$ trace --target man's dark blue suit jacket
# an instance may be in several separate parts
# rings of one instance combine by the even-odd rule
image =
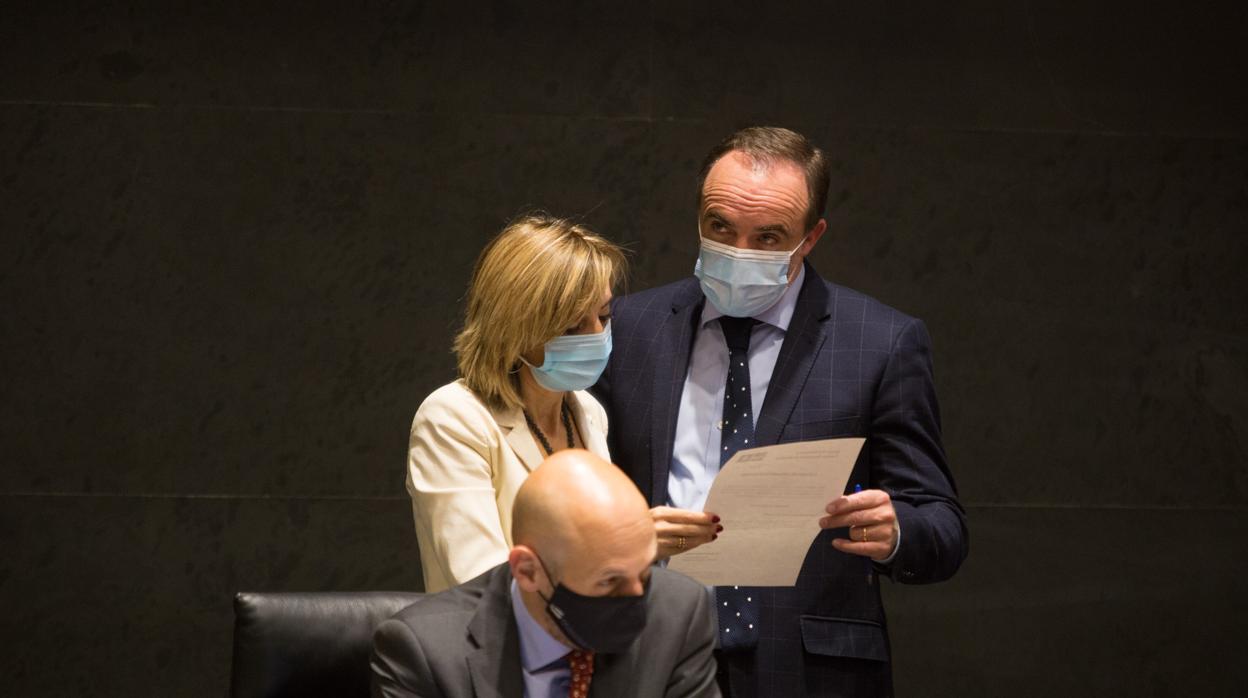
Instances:
[[[839,553],[830,545],[833,537],[846,537],[845,529],[821,531],[808,551],[795,588],[760,588],[760,646],[754,651],[724,655],[734,696],[890,695],[891,689],[890,653],[878,577],[882,573],[903,584],[944,581],[956,572],[968,551],[967,526],[943,452],[928,337],[923,323],[856,291],[827,282],[807,262],[805,279],[756,423],[755,440],[760,445],[851,436],[867,438],[849,482],[889,492],[902,530],[900,548],[887,570],[866,558]],[[612,315],[614,349],[607,369],[593,391],[609,412],[609,451],[654,506],[665,504],[677,416],[696,328],[706,298],[693,277],[615,300]]]

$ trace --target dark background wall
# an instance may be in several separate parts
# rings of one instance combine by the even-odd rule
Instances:
[[[618,4],[611,10],[563,0],[538,3],[37,3],[0,12],[0,600],[0,694],[223,695],[230,665],[231,595],[238,590],[416,589],[421,580],[403,480],[407,425],[422,397],[454,375],[449,347],[473,256],[508,217],[530,206],[579,217],[634,250],[633,289],[690,274],[696,250],[692,179],[703,152],[735,127],[757,122],[791,125],[823,144],[835,164],[827,235],[812,258],[823,274],[926,319],[934,339],[948,450],[971,519],[972,557],[949,584],[886,588],[900,695],[1215,695],[1244,685],[1248,521],[1248,313],[1244,312],[1248,222],[1247,16],[1242,6],[1163,2],[750,3],[701,0]]]

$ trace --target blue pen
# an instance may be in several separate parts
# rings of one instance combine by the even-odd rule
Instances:
[[[854,492],[855,494],[861,492],[863,488],[862,488],[861,484],[855,484],[854,487]]]

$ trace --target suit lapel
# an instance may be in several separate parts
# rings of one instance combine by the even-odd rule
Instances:
[[[590,683],[589,696],[596,698],[609,698],[617,696],[635,695],[637,681],[635,672],[639,670],[637,660],[637,649],[624,654],[599,654],[595,655],[593,676]]]
[[[477,610],[468,626],[469,634],[478,648],[466,658],[475,696],[479,698],[522,698],[524,689],[520,655],[519,635],[510,600],[510,570],[505,564],[494,569],[490,574],[485,592],[481,598]]]
[[[670,313],[659,330],[652,345],[660,353],[656,358],[652,399],[650,403],[654,412],[651,421],[651,506],[665,505],[667,498],[667,483],[674,443],[674,436],[683,387],[688,370],[696,324],[701,315],[704,298],[696,282],[691,282],[677,291],[670,307]]]
[[[513,452],[529,472],[533,470],[543,461],[543,457],[533,436],[524,419],[523,413],[519,408],[499,410],[491,409],[492,416],[504,432],[506,441]]]
[[[582,441],[584,448],[610,461],[608,445],[604,436],[606,429],[599,423],[596,412],[592,407],[593,396],[581,391],[573,391],[569,401],[577,431]]]
[[[825,338],[824,321],[830,318],[827,285],[807,262],[806,276],[778,357],[757,422],[755,438],[759,447],[777,443],[782,428],[788,421]]]

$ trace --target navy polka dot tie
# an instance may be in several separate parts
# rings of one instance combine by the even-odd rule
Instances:
[[[751,318],[736,318],[723,316],[719,320],[729,351],[729,366],[726,379],[721,428],[720,466],[724,465],[739,449],[752,447],[754,428],[752,410],[748,354],[751,330],[757,321]],[[753,648],[758,645],[756,590],[736,587],[715,587],[720,645],[725,650]]]

